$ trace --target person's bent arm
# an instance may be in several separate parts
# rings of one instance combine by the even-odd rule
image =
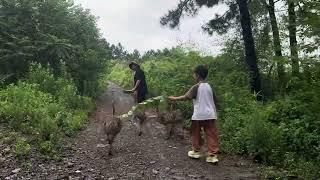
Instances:
[[[134,87],[131,91],[133,92],[136,91],[139,86],[141,82],[141,80],[137,80],[137,81]]]

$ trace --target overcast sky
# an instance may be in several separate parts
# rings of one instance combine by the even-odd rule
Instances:
[[[179,0],[98,0],[74,0],[76,4],[81,4],[84,8],[89,9],[94,15],[99,17],[98,21],[98,25],[107,41],[114,44],[120,42],[127,50],[132,51],[137,48],[142,53],[150,49],[158,49],[169,48],[184,43],[196,47],[201,50],[211,54],[218,54],[220,49],[223,38],[216,35],[210,37],[201,30],[201,25],[208,21],[216,13],[223,13],[225,9],[225,6],[220,6],[210,9],[202,9],[197,17],[192,18],[188,17],[184,18],[180,26],[179,30],[172,30],[167,27],[162,27],[159,22],[161,17],[170,9],[174,8],[178,4]]]

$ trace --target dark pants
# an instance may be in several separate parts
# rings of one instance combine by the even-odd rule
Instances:
[[[146,100],[146,95],[138,95],[137,98],[137,103],[140,103]]]
[[[146,100],[146,93],[142,93],[138,91],[137,92],[136,91],[134,95],[135,101],[135,103],[140,103]]]

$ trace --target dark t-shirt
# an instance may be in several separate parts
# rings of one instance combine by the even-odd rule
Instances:
[[[138,80],[140,80],[141,81],[138,87],[137,86],[138,95],[146,95],[148,93],[148,89],[147,86],[144,72],[142,70],[138,70],[135,72],[134,79],[134,83],[135,85]]]

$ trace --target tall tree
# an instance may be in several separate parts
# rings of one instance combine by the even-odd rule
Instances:
[[[135,60],[137,60],[141,58],[141,54],[140,53],[136,48],[131,55],[131,58]]]
[[[275,12],[275,4],[274,0],[267,0],[269,1],[267,4],[266,0],[265,0],[261,2],[263,2],[267,9],[269,14],[270,23],[272,28],[273,40],[273,44],[274,52],[277,62],[277,69],[279,84],[281,88],[282,84],[283,82],[284,84],[284,74],[285,76],[283,61],[282,62],[283,57],[282,52],[282,47],[280,37],[279,29]]]
[[[290,42],[290,47],[292,66],[292,74],[293,76],[297,76],[299,73],[299,60],[298,56],[297,37],[297,20],[295,9],[296,5],[294,0],[288,0],[288,10],[289,22],[288,26]]]
[[[251,23],[250,16],[248,8],[248,5],[246,0],[237,0],[237,3],[239,7],[240,14],[240,18],[242,30],[243,38],[245,46],[246,62],[249,68],[252,80],[251,87],[253,91],[257,92],[261,91],[261,86],[259,70],[257,64],[257,58],[255,49],[255,45],[252,33]]]
[[[121,43],[118,43],[116,46],[114,45],[111,46],[112,52],[113,57],[114,59],[125,60],[129,59],[129,54],[125,49]]]
[[[197,15],[199,9],[203,6],[210,8],[221,3],[226,3],[229,7],[229,9],[223,16],[217,15],[205,25],[202,28],[210,34],[214,32],[222,33],[226,33],[230,27],[234,24],[233,21],[236,17],[240,18],[243,39],[245,47],[246,61],[247,66],[250,73],[251,81],[251,90],[254,92],[261,92],[261,83],[259,69],[257,63],[257,58],[254,41],[252,33],[250,14],[248,9],[248,5],[246,0],[235,0],[231,1],[215,0],[181,0],[176,9],[169,11],[168,14],[161,18],[161,25],[168,25],[172,28],[177,27],[180,23],[180,19],[185,15],[193,16]],[[237,15],[240,14],[240,17]]]

